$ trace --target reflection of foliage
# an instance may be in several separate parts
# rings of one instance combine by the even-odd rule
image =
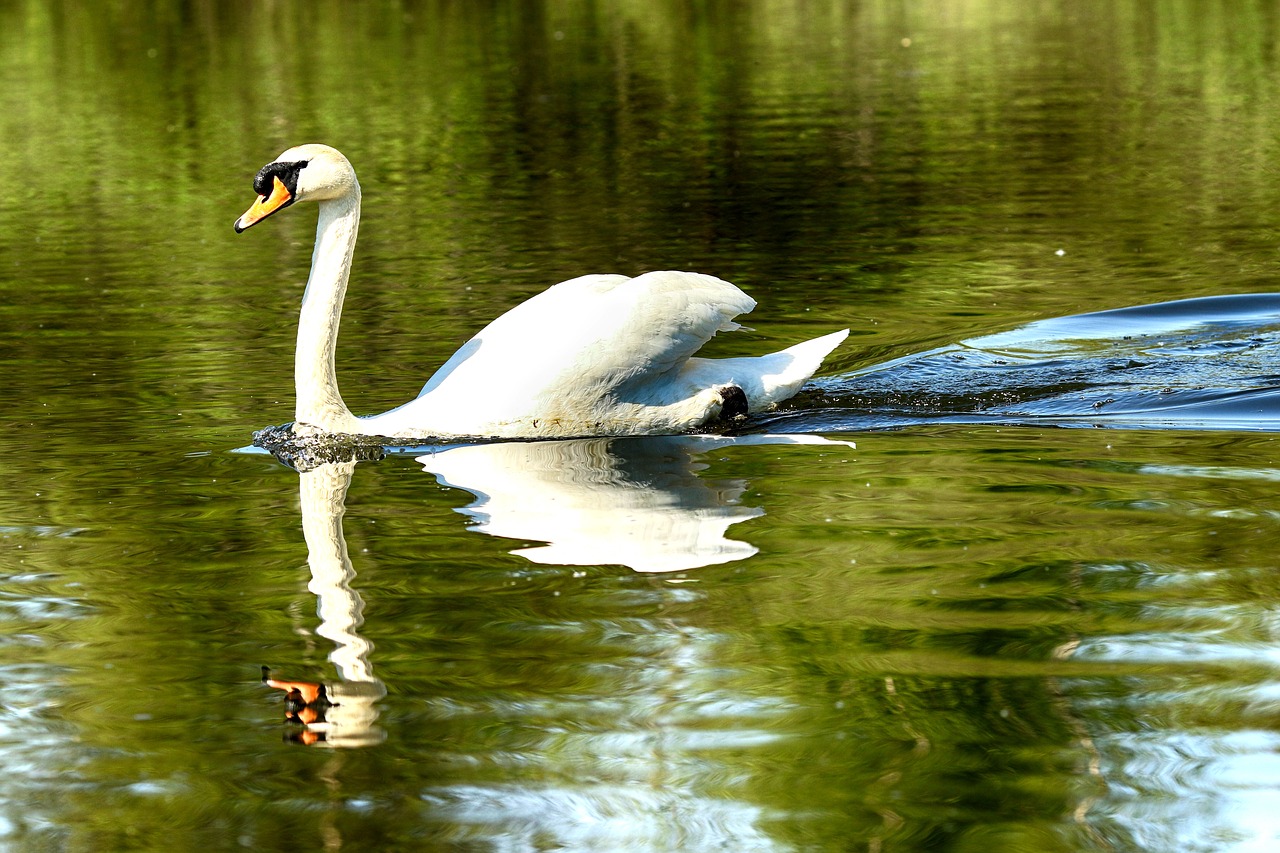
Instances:
[[[769,831],[800,846],[838,837],[966,849],[999,821],[1015,837],[1050,837],[1035,849],[1090,849],[1083,838],[1099,819],[1064,828],[1064,817],[1115,782],[1116,759],[1086,774],[1096,750],[1087,741],[1159,725],[1222,726],[1251,713],[1246,686],[1268,676],[1243,664],[1091,658],[1080,642],[1123,644],[1130,634],[1191,634],[1202,648],[1231,652],[1264,642],[1269,626],[1240,616],[1243,603],[1277,598],[1270,539],[1255,528],[1279,509],[1268,478],[1238,478],[1267,446],[1267,439],[1057,431],[951,429],[860,437],[860,448],[738,448],[711,454],[703,478],[746,477],[769,514],[742,527],[763,555],[734,568],[691,573],[690,583],[668,583],[612,570],[536,567],[506,553],[511,543],[468,534],[451,509],[468,498],[427,487],[411,461],[389,459],[357,468],[345,526],[381,674],[393,689],[384,714],[391,746],[321,764],[295,763],[262,746],[278,737],[275,707],[256,686],[258,658],[325,677],[328,644],[315,637],[293,494],[295,475],[268,459],[203,457],[185,461],[179,488],[165,458],[139,467],[131,480],[112,467],[59,486],[81,504],[49,508],[49,519],[78,519],[76,535],[21,534],[27,578],[6,579],[3,590],[81,602],[62,611],[26,609],[7,622],[14,635],[42,638],[21,657],[50,676],[48,714],[80,740],[42,760],[90,781],[57,801],[85,847],[125,847],[125,824],[144,837],[204,838],[230,828],[260,840],[289,825],[305,839],[322,831],[286,804],[304,802],[344,837],[370,832],[401,840],[435,818],[417,798],[420,791],[472,784],[573,791],[574,768],[609,769],[604,782],[760,806],[781,817]],[[92,784],[103,778],[133,780],[132,788],[107,792]],[[242,796],[246,777],[278,803]],[[235,481],[235,500],[212,482]],[[115,524],[121,512],[146,526]],[[369,799],[369,813],[344,805]]]
[[[1092,849],[1096,832],[1127,849],[1126,828],[1113,820],[1126,796],[1095,812],[1091,801],[1114,790],[1178,788],[1138,759],[1136,779],[1121,741],[1130,732],[1177,741],[1181,727],[1233,729],[1237,713],[1260,722],[1273,676],[1263,655],[1244,650],[1267,648],[1270,628],[1241,614],[1241,602],[1272,600],[1279,592],[1268,552],[1275,544],[1255,526],[1277,510],[1270,468],[1251,472],[1249,460],[1270,445],[1266,436],[1186,443],[1186,436],[1100,438],[1087,432],[991,431],[952,427],[925,434],[862,436],[857,452],[829,454],[782,481],[754,468],[762,459],[743,458],[733,471],[771,483],[768,522],[748,536],[772,562],[755,561],[732,624],[752,638],[731,650],[732,661],[757,677],[785,679],[795,707],[817,735],[779,763],[773,785],[797,812],[829,791],[851,792],[844,834],[967,850],[990,830],[990,815],[1023,815],[1004,824],[1005,842],[1021,836],[1030,849]],[[1062,817],[1078,810],[1082,816],[1073,831]]]
[[[244,205],[252,171],[288,144],[320,137],[348,151],[371,188],[357,278],[379,286],[354,289],[358,317],[389,341],[436,317],[442,350],[509,302],[561,277],[588,270],[695,267],[741,279],[779,310],[802,311],[813,279],[823,280],[829,299],[887,298],[909,287],[916,303],[956,308],[976,286],[993,293],[1072,283],[1069,308],[1098,307],[1088,283],[1120,271],[1140,284],[1168,276],[1160,249],[1185,245],[1209,259],[1256,245],[1258,234],[1235,226],[1277,205],[1271,182],[1257,180],[1277,138],[1262,62],[1269,21],[1241,19],[1250,12],[1184,15],[1179,2],[1103,22],[1065,9],[1001,9],[973,0],[917,18],[872,4],[675,4],[631,3],[435,4],[350,9],[342,4],[120,4],[81,9],[34,3],[0,13],[1,131],[0,184],[24,188],[23,205],[0,205],[0,262],[18,260],[25,276],[57,271],[58,281],[17,293],[25,316],[82,327],[86,316],[149,323],[158,334],[142,351],[223,375],[251,311],[238,294],[271,281],[260,328],[276,328],[305,267],[305,217],[274,225],[277,236],[231,241],[226,224]],[[1090,266],[1057,273],[1043,264],[1057,244],[1089,245]],[[380,344],[358,357],[384,365],[407,357]],[[188,352],[191,332],[199,331],[202,353]],[[176,327],[170,307],[189,309]]]
[[[719,790],[785,814],[820,813],[777,830],[800,846],[893,836],[892,814],[916,847],[972,844],[998,817],[1030,834],[1057,832],[1057,817],[1097,784],[1072,774],[1082,755],[1076,723],[1121,732],[1161,714],[1228,728],[1250,705],[1214,681],[1251,682],[1245,665],[1190,671],[1176,661],[1124,667],[1049,658],[1076,639],[1197,624],[1186,613],[1208,601],[1199,637],[1241,647],[1270,640],[1257,616],[1221,625],[1244,602],[1275,600],[1269,482],[1152,474],[1132,461],[1246,467],[1272,457],[1263,440],[1175,436],[1114,439],[952,431],[876,437],[846,465],[782,466],[763,453],[735,451],[730,474],[769,489],[750,537],[764,556],[685,590],[626,575],[531,571],[502,544],[462,533],[452,493],[428,491],[394,464],[362,466],[347,530],[388,682],[425,703],[459,702],[473,714],[398,701],[386,721],[402,751],[301,766],[264,750],[257,664],[325,666],[306,601],[291,475],[270,461],[186,455],[248,442],[251,429],[288,418],[293,314],[309,255],[311,218],[294,214],[237,239],[229,224],[248,202],[253,171],[290,143],[323,139],[350,153],[366,185],[365,222],[340,357],[357,409],[376,410],[417,390],[430,367],[488,318],[552,281],[586,271],[692,267],[734,278],[761,297],[779,341],[838,316],[862,336],[841,358],[869,362],[1049,314],[1272,285],[1278,108],[1271,70],[1277,25],[1265,4],[884,3],[660,2],[67,3],[0,3],[0,366],[6,379],[0,524],[20,556],[1,585],[12,601],[0,665],[8,704],[28,681],[39,708],[26,725],[70,747],[45,763],[63,775],[32,787],[78,834],[70,848],[211,847],[249,836],[257,849],[312,847],[344,835],[414,847],[426,818],[418,790],[479,765],[501,778],[503,756],[544,760],[527,778],[555,782],[574,730],[614,740],[759,728],[765,746],[673,750],[724,773]],[[793,711],[683,718],[662,715],[714,693],[764,697]],[[687,639],[703,656],[653,712],[624,715],[647,696],[637,670],[660,679]],[[1190,699],[1120,699],[1151,673],[1201,691]],[[596,713],[547,747],[543,732],[584,707]],[[1097,707],[1061,701],[1055,685],[1067,678]],[[256,659],[263,645],[306,661]],[[524,710],[529,695],[575,697]]]

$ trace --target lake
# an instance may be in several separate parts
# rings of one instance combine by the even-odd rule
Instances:
[[[0,3],[0,372],[10,400],[0,417],[0,846],[17,851],[188,850],[708,851],[1271,851],[1280,838],[1280,90],[1280,14],[1268,4],[1166,0],[905,3],[819,0],[89,4]],[[252,176],[287,147],[317,140],[342,149],[360,174],[365,206],[336,360],[347,403],[360,415],[401,404],[486,321],[560,280],[586,273],[691,269],[732,280],[760,302],[746,326],[709,344],[714,356],[760,354],[848,326],[852,334],[796,399],[720,434],[350,448],[276,459],[254,433],[292,420],[294,334],[314,236],[314,207],[288,211],[240,236],[230,226],[254,199]]]

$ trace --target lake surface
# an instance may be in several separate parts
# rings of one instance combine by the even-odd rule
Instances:
[[[0,846],[13,850],[886,851],[1271,851],[1280,840],[1280,103],[1280,16],[1266,4],[1169,2],[616,2],[305,4],[0,5],[0,369],[8,399],[0,421]],[[309,140],[338,146],[360,172],[365,209],[338,353],[339,381],[357,414],[396,406],[486,320],[555,282],[581,273],[692,269],[731,279],[760,301],[745,331],[716,338],[712,355],[751,355],[848,326],[853,334],[796,400],[725,435],[363,449],[362,460],[277,459],[254,445],[254,432],[291,419],[294,324],[312,247],[314,211],[291,210],[238,237],[230,224],[253,201],[252,175],[285,148]],[[264,665],[274,680],[324,686],[332,706],[301,707],[261,681]]]

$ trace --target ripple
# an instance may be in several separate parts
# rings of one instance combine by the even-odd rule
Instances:
[[[1272,430],[1280,428],[1280,294],[1257,294],[1198,298],[1039,321],[1011,331],[977,338],[902,358],[850,374],[818,380],[788,411],[763,420],[770,429],[827,431],[884,428],[937,423],[1051,424],[1066,426]]]
[[[677,786],[667,790],[658,778],[646,784],[574,786],[456,785],[424,789],[419,796],[430,808],[432,821],[447,821],[457,825],[453,832],[474,841],[485,840],[496,850],[550,849],[604,851],[730,850],[741,851],[779,851],[791,847],[769,836],[761,826],[766,815],[760,807],[747,802],[696,795]]]
[[[1274,807],[1274,792],[1280,784],[1280,737],[1271,731],[1243,730],[1225,733],[1127,733],[1099,739],[1098,746],[1106,757],[1101,771],[1111,791],[1099,810],[1143,850],[1215,851],[1270,851],[1280,833],[1280,815]]]

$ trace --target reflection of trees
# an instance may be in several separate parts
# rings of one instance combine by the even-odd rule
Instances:
[[[114,502],[82,511],[83,535],[63,528],[22,533],[28,578],[5,580],[9,644],[0,649],[8,728],[6,796],[35,803],[24,818],[66,830],[70,849],[128,849],[127,825],[142,839],[183,839],[217,849],[229,826],[264,850],[357,837],[390,848],[445,842],[490,849],[500,837],[555,838],[569,849],[621,847],[645,832],[637,847],[677,849],[686,822],[707,838],[786,849],[826,848],[1097,850],[1096,829],[1122,850],[1175,849],[1132,839],[1244,824],[1228,807],[1267,791],[1265,778],[1235,791],[1214,786],[1223,769],[1266,760],[1274,672],[1264,603],[1277,598],[1273,536],[1257,533],[1277,511],[1274,472],[1256,469],[1269,437],[965,430],[962,441],[939,442],[936,430],[866,435],[861,451],[732,449],[702,455],[707,483],[748,481],[745,503],[769,509],[762,519],[729,528],[762,555],[678,577],[603,568],[559,569],[504,554],[510,544],[467,533],[451,510],[474,498],[435,486],[410,460],[358,466],[346,528],[370,619],[360,632],[377,642],[375,675],[391,687],[377,723],[388,735],[382,747],[297,757],[270,748],[279,729],[253,678],[261,661],[298,676],[322,667],[330,642],[307,640],[315,621],[300,559],[292,474],[243,456],[189,459],[189,495],[147,500],[173,463],[163,458],[128,478],[107,467],[80,478]],[[82,607],[31,609],[38,595],[82,600]],[[1120,520],[1102,542],[1086,529],[1100,520]],[[243,490],[243,500],[209,500],[212,480],[227,494]],[[1098,449],[1124,440],[1124,461]],[[119,780],[166,798],[121,790]],[[121,512],[148,523],[119,525]]]
[[[109,418],[110,387],[138,389],[151,400],[202,400],[201,415],[219,419],[288,385],[287,358],[242,371],[245,339],[267,334],[245,317],[291,310],[307,255],[301,218],[228,250],[227,199],[242,197],[255,165],[298,139],[324,137],[352,153],[370,194],[358,269],[378,287],[355,288],[348,319],[366,332],[341,353],[353,366],[403,364],[407,374],[371,375],[366,411],[403,397],[453,345],[518,298],[586,269],[632,272],[658,265],[701,268],[738,280],[798,324],[819,280],[826,305],[858,306],[871,289],[936,306],[926,333],[906,311],[892,340],[953,340],[971,329],[973,286],[1020,288],[1043,276],[1044,242],[1066,237],[1095,248],[1062,284],[1096,281],[1142,253],[1141,287],[1164,278],[1158,265],[1195,244],[1204,268],[1241,266],[1242,220],[1276,206],[1273,182],[1259,181],[1272,157],[1257,140],[1280,138],[1264,84],[1277,20],[1263,9],[1236,5],[1193,17],[1158,2],[1144,15],[1076,16],[1059,4],[1007,5],[968,0],[939,15],[875,3],[448,3],[364,8],[357,23],[337,4],[10,4],[0,7],[0,54],[9,84],[0,93],[0,184],[25,189],[22,204],[0,205],[0,265],[17,284],[3,289],[19,332],[0,341],[4,357],[39,366],[54,349],[86,370],[73,378],[77,405]],[[60,398],[31,393],[14,401],[40,417],[71,419]],[[946,275],[918,274],[903,258],[921,247],[912,264],[947,263]],[[292,267],[299,275],[263,281],[256,271]],[[45,385],[69,378],[53,370],[30,379]],[[960,238],[975,229],[986,235],[977,249]],[[1239,104],[1214,101],[1221,91],[1238,93]],[[1046,312],[1030,301],[1019,318]],[[146,201],[164,197],[164,217]]]
[[[242,685],[253,637],[277,636],[297,531],[262,523],[281,511],[271,478],[214,458],[190,459],[287,412],[293,312],[307,257],[310,224],[292,218],[255,243],[228,243],[252,170],[287,144],[320,137],[357,151],[370,200],[353,305],[342,370],[368,376],[365,412],[401,398],[482,321],[550,281],[586,270],[692,265],[737,279],[796,324],[808,309],[877,316],[864,338],[866,361],[1098,303],[1100,281],[1115,301],[1267,287],[1274,270],[1275,11],[1269,4],[1120,4],[1085,13],[1069,3],[782,3],[402,3],[352,9],[336,3],[0,3],[0,185],[0,361],[9,380],[3,520],[23,549],[21,574],[8,577],[3,682],[13,824],[47,815],[85,849],[125,849],[147,838],[225,845],[230,822],[266,847],[317,839],[313,816],[282,805],[262,827],[225,804],[244,802],[247,775],[280,802],[315,795],[261,752],[259,696]],[[565,777],[588,799],[590,780],[554,756],[635,746],[612,776],[623,789],[646,760],[642,745],[668,737],[671,775],[723,802],[762,803],[802,848],[817,839],[923,839],[918,847],[999,848],[980,828],[1004,818],[1044,850],[1057,813],[1094,789],[1072,713],[1097,736],[1128,731],[1134,811],[1213,797],[1176,777],[1187,761],[1212,770],[1225,747],[1206,741],[1168,745],[1187,727],[1273,729],[1265,663],[1210,667],[1143,658],[1141,627],[1246,649],[1272,646],[1258,603],[1274,600],[1274,484],[1205,479],[1228,455],[1245,467],[1275,455],[1261,440],[1123,437],[1115,455],[1087,436],[1003,435],[983,448],[966,431],[898,436],[873,492],[815,470],[771,479],[770,519],[748,537],[767,554],[700,586],[611,574],[609,584],[559,584],[553,570],[535,565],[512,594],[461,573],[493,554],[432,537],[457,562],[444,567],[411,536],[370,535],[371,545],[401,546],[429,590],[382,597],[379,674],[415,698],[381,721],[419,767],[373,749],[327,776],[336,821],[404,847],[424,821],[420,802],[382,800],[363,818],[337,804],[346,793],[428,789],[454,804],[502,777],[543,792]],[[1137,665],[1096,664],[1066,688],[1074,712],[1058,709],[1045,674],[1080,663],[1052,658],[1064,639],[1132,633]],[[1200,468],[1172,487],[1115,458],[1135,454]],[[1064,609],[1059,572],[1084,558],[1095,581]],[[1074,239],[1060,268],[1043,262],[1062,237]],[[1240,614],[1232,625],[1201,624],[1215,608]],[[1172,601],[1207,615],[1151,616]],[[483,834],[483,795],[463,810]],[[668,676],[668,699],[639,695]],[[812,524],[815,505],[838,520]],[[1007,593],[975,600],[984,583]]]

